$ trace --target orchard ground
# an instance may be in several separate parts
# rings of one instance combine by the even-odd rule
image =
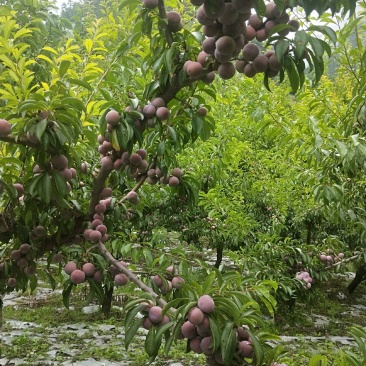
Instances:
[[[142,329],[134,340],[128,351],[124,350],[124,320],[123,305],[126,300],[123,290],[118,290],[114,296],[112,312],[108,318],[103,315],[97,303],[86,304],[86,287],[79,284],[72,296],[69,310],[65,309],[62,302],[61,289],[52,290],[44,283],[33,294],[27,293],[22,294],[14,292],[4,297],[3,322],[0,341],[0,365],[32,366],[37,365],[71,365],[108,366],[129,365],[134,366],[150,364],[143,348],[143,340],[146,333]],[[329,282],[318,284],[312,290],[312,296],[318,300],[310,303],[297,302],[292,310],[279,307],[275,320],[267,318],[268,330],[282,337],[280,343],[288,353],[281,360],[291,366],[308,365],[308,360],[315,354],[325,354],[331,362],[339,350],[351,349],[356,350],[354,341],[347,333],[347,329],[354,324],[366,327],[366,286],[363,282],[351,297],[347,296],[345,290],[347,284],[353,276],[352,271],[341,274],[337,274]],[[205,359],[201,354],[185,353],[186,345],[184,341],[180,341],[173,349],[168,358],[161,353],[152,365],[161,366],[172,366],[205,365]],[[224,264],[229,265],[231,261],[226,256]]]

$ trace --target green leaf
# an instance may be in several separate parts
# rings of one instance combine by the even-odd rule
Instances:
[[[75,109],[81,112],[82,111],[86,112],[86,108],[84,104],[80,99],[73,97],[66,97],[61,100],[61,104],[64,105],[69,105],[73,107]]]
[[[41,177],[37,186],[37,190],[38,194],[46,204],[49,204],[51,200],[52,196],[52,188],[51,179],[48,173],[44,173]]]
[[[289,45],[289,41],[284,39],[280,39],[282,40],[278,40],[275,44],[275,53],[278,60],[281,64],[283,64],[285,55],[288,51]]]
[[[161,336],[160,338],[156,337],[156,327],[154,324],[150,329],[146,337],[145,342],[145,350],[148,355],[153,359],[157,356],[159,349],[161,345],[162,340]]]
[[[85,81],[79,79],[75,79],[72,78],[68,79],[71,84],[74,84],[85,88],[90,91],[93,91],[93,89],[91,85]]]
[[[230,322],[228,322],[224,327],[221,338],[221,351],[223,359],[226,365],[230,365],[234,356],[234,354],[236,350],[237,342],[236,335],[236,331],[234,328],[234,323]]]
[[[69,68],[71,64],[72,63],[68,60],[62,60],[59,67],[59,74],[60,78],[63,78],[64,74],[65,75]]]
[[[75,285],[70,281],[69,285],[62,291],[62,297],[64,306],[68,309],[69,309],[69,307],[70,295],[72,290]]]
[[[255,358],[255,363],[258,365],[262,365],[264,360],[264,351],[260,343],[254,334],[249,330],[248,331],[248,332],[252,340],[252,344],[254,352]]]
[[[337,40],[337,36],[336,33],[331,27],[323,25],[311,25],[308,29],[308,31],[316,31],[321,33],[325,35],[330,38],[331,41],[336,45]]]
[[[142,325],[144,321],[144,318],[139,318],[134,322],[132,326],[129,327],[126,331],[124,339],[125,349],[127,350],[131,342],[135,336],[137,332]]]
[[[307,32],[303,30],[302,30],[295,32],[295,37],[294,41],[295,45],[295,55],[297,59],[301,59],[303,56],[307,44],[309,40],[309,36]]]

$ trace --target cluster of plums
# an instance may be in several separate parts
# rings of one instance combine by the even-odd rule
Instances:
[[[31,259],[31,245],[27,243],[22,243],[19,248],[11,251],[10,256],[10,261],[6,261],[0,262],[0,278],[5,277],[8,271],[9,267],[13,264],[23,269],[24,273],[28,276],[32,275],[37,271],[34,265],[30,263]],[[16,286],[17,282],[16,278],[10,277],[7,280],[7,287],[13,288]]]
[[[152,280],[157,286],[161,292],[162,294],[166,294],[170,293],[173,289],[177,289],[181,288],[183,283],[185,283],[185,280],[181,277],[180,277],[177,269],[173,266],[169,266],[166,270],[164,277],[164,281],[161,276],[157,275],[153,276]]]
[[[262,55],[259,48],[255,43],[248,43],[254,40],[262,42],[268,39],[271,34],[276,33],[278,38],[283,38],[290,32],[296,32],[300,26],[299,20],[291,19],[285,9],[281,11],[274,3],[267,3],[265,15],[263,18],[251,13],[254,6],[253,0],[233,0],[229,1],[221,0],[214,2],[206,0],[191,0],[192,5],[198,6],[195,17],[202,26],[202,31],[206,38],[202,44],[202,51],[195,60],[186,61],[183,68],[189,77],[196,79],[201,78],[204,82],[209,83],[213,81],[215,76],[214,71],[217,70],[219,76],[224,79],[231,79],[237,71],[249,77],[253,77],[258,73],[266,73],[270,77],[276,76],[282,67],[273,51],[266,52]],[[181,16],[176,12],[172,11],[167,13],[167,25],[173,32],[181,30]],[[143,5],[150,10],[158,7],[158,0],[143,0]],[[205,69],[208,64],[214,65],[210,73]],[[277,28],[277,33],[275,28],[279,25],[288,25]]]
[[[100,195],[100,199],[99,203],[95,205],[93,219],[91,222],[91,227],[84,231],[84,238],[88,241],[95,243],[100,242],[98,241],[105,242],[108,240],[107,227],[103,223],[104,218],[104,214],[111,202],[112,189],[110,187],[106,187],[102,189]]]
[[[309,289],[311,288],[311,284],[313,283],[313,280],[309,273],[310,272],[304,271],[300,271],[296,273],[296,279],[302,281],[304,288]]]
[[[342,253],[335,254],[332,249],[328,249],[327,248],[326,253],[323,253],[319,254],[319,260],[327,266],[332,265],[330,264],[335,263],[341,261],[345,257],[344,253],[340,252]]]

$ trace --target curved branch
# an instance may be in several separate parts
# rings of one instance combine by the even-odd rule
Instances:
[[[102,242],[98,242],[98,247],[106,259],[120,270],[124,274],[134,283],[142,290],[150,294],[156,301],[160,306],[164,308],[168,303],[157,294],[148,286],[139,279],[132,271],[125,267],[118,261],[114,258],[112,254],[107,250],[105,246]],[[176,310],[171,308],[168,310],[173,312]]]
[[[22,145],[23,146],[36,148],[41,147],[41,144],[39,143],[33,143],[29,141],[26,139],[16,139],[14,135],[2,136],[0,134],[0,141],[6,142],[14,144]]]
[[[160,18],[165,20],[167,17],[167,15],[165,7],[164,0],[159,0],[158,4],[159,16]],[[169,28],[167,24],[164,24],[164,27],[165,35],[168,45],[170,46],[173,44],[174,40],[172,33]]]

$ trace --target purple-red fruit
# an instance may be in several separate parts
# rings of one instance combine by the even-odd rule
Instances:
[[[215,305],[213,299],[208,295],[202,295],[198,300],[198,306],[203,312],[208,314],[214,311]]]
[[[7,285],[10,287],[15,287],[17,282],[15,278],[9,278],[7,281]]]
[[[172,282],[172,287],[178,289],[180,289],[185,282],[185,281],[182,277],[177,276],[173,277],[173,278],[171,282]]]
[[[120,120],[120,115],[117,111],[113,110],[112,110],[107,113],[105,118],[107,123],[111,125],[112,126],[117,126]]]
[[[23,254],[27,254],[30,250],[30,245],[28,243],[24,243],[19,247],[19,251]]]
[[[196,337],[197,335],[196,326],[190,322],[188,321],[187,321],[183,323],[181,330],[184,337],[188,339],[192,339]]]
[[[188,314],[188,321],[195,325],[199,325],[204,319],[204,313],[197,307],[195,307],[191,309]]]
[[[51,161],[53,168],[58,170],[62,170],[66,168],[68,164],[68,159],[63,155],[54,155],[56,156],[52,156]]]
[[[11,131],[11,125],[8,121],[4,119],[0,119],[0,135],[1,137],[5,137],[9,135]]]
[[[208,355],[212,355],[213,353],[212,337],[210,336],[202,338],[200,345],[201,348],[204,354]]]
[[[102,236],[101,232],[97,230],[93,230],[89,235],[89,239],[90,241],[95,243],[101,240]]]
[[[157,7],[158,5],[158,0],[143,0],[143,5],[148,9],[153,9]]]
[[[114,280],[115,285],[118,286],[125,286],[128,282],[128,277],[124,274],[118,273],[120,274],[115,275]]]
[[[96,205],[95,208],[95,212],[101,214],[103,214],[106,210],[106,205],[102,203],[100,203]]]
[[[112,170],[114,166],[112,158],[109,156],[104,156],[103,158],[102,156],[100,163],[101,161],[101,166],[102,170],[107,171]]]
[[[179,178],[175,177],[176,176],[171,176],[169,179],[169,186],[174,187],[178,186],[179,184]]]
[[[151,307],[148,313],[148,316],[151,322],[155,324],[156,324],[160,323],[163,319],[162,310],[163,309],[158,306],[155,306]]]
[[[169,109],[165,107],[159,107],[156,112],[156,115],[159,120],[164,121],[169,119],[170,113]],[[201,66],[202,68],[202,65]]]
[[[72,262],[69,262],[65,265],[64,270],[68,275],[72,275],[70,274],[77,269],[77,266],[75,262],[71,261]]]
[[[85,274],[88,278],[89,277],[93,276],[93,273],[94,275],[96,269],[95,268],[94,264],[87,262],[89,263],[85,263],[82,267],[82,270]]]
[[[71,282],[73,282],[75,284],[80,284],[84,282],[85,282],[85,278],[86,276],[84,272],[78,269],[76,269],[71,273],[70,278]]]

